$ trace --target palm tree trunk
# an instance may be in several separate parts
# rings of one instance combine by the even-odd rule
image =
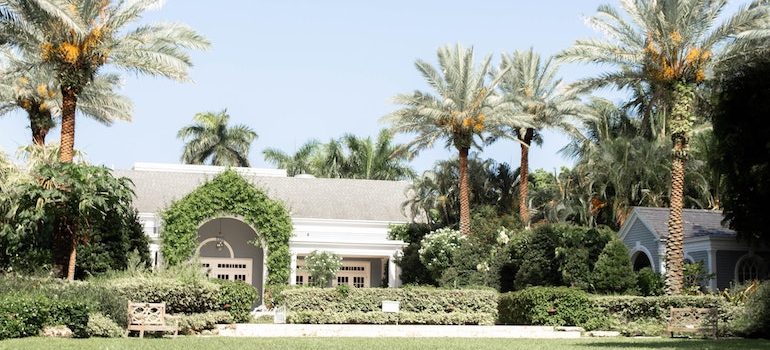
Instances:
[[[77,252],[77,242],[73,232],[72,238],[70,242],[71,246],[70,248],[68,265],[67,276],[67,280],[74,281],[75,271]]]
[[[45,146],[45,139],[50,129],[53,125],[53,122],[50,111],[41,111],[39,107],[34,110],[28,112],[28,116],[30,123],[30,127],[32,134],[32,141],[34,145],[41,146]]]
[[[65,163],[72,162],[74,155],[75,125],[75,116],[77,100],[77,93],[73,88],[62,86],[61,90],[62,94],[62,113],[61,136],[61,141],[59,155],[59,161]]]
[[[684,247],[683,246],[684,234],[682,213],[683,209],[683,197],[685,173],[685,164],[687,157],[687,150],[694,112],[694,85],[680,83],[675,86],[670,126],[673,144],[673,157],[671,175],[672,181],[671,188],[670,211],[668,226],[669,234],[666,243],[666,292],[670,295],[680,294],[683,288]]]
[[[525,227],[530,228],[528,205],[528,162],[529,148],[533,137],[534,129],[527,128],[523,137],[521,147],[520,171],[519,192],[519,215],[521,220]]]
[[[460,230],[462,234],[466,235],[470,233],[469,185],[467,170],[468,166],[468,158],[469,148],[461,148],[459,151],[459,177],[460,199],[459,197],[460,205]]]

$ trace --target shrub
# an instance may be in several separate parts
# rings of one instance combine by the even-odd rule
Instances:
[[[86,331],[89,337],[98,337],[113,338],[122,337],[124,334],[124,329],[111,319],[99,313],[90,313],[88,321]]]
[[[637,296],[595,296],[591,298],[591,304],[597,314],[604,315],[609,318],[609,329],[620,331],[625,335],[634,336],[638,335],[651,336],[659,336],[668,322],[670,308],[684,308],[688,307],[701,308],[717,308],[719,312],[719,329],[722,335],[733,335],[736,308],[730,305],[718,296],[706,295],[701,296],[651,296],[647,297]]]
[[[442,228],[432,232],[424,237],[421,242],[421,247],[419,251],[420,260],[430,272],[434,279],[438,279],[446,269],[454,265],[454,260],[455,254],[465,237],[459,231],[448,228]]]
[[[766,281],[760,285],[758,289],[749,297],[746,303],[745,314],[740,316],[738,322],[742,329],[741,332],[749,336],[770,338],[770,281]]]
[[[171,278],[149,277],[136,277],[108,280],[103,281],[107,288],[117,293],[128,300],[139,302],[165,302],[167,313],[200,313],[220,309],[220,304],[218,300],[219,292],[219,285],[206,281],[190,281],[186,282]]]
[[[563,287],[531,287],[520,291],[500,294],[499,307],[499,322],[505,324],[536,325],[550,325],[554,326],[575,325],[583,325],[595,316],[590,305],[588,294],[582,290]]]
[[[5,294],[0,296],[0,339],[25,337],[37,335],[45,326],[64,325],[70,329],[75,337],[84,337],[88,335],[86,328],[88,323],[88,308],[85,303],[66,300],[52,299],[42,295],[18,294]]]
[[[318,287],[326,287],[335,276],[341,266],[341,259],[338,255],[328,252],[315,250],[308,255],[305,259],[305,267],[308,271],[313,281],[312,284]]]
[[[204,330],[213,330],[216,324],[233,323],[234,320],[230,312],[222,311],[214,311],[212,312],[201,313],[186,315],[178,315],[179,323],[180,333],[191,335],[197,334]]]
[[[231,281],[215,280],[220,287],[216,298],[218,305],[218,309],[227,311],[235,322],[247,322],[250,318],[250,313],[253,306],[259,296],[256,289],[252,285],[239,281]]]
[[[455,290],[418,287],[407,287],[396,289],[351,289],[346,293],[342,293],[335,289],[302,288],[286,289],[281,293],[282,305],[288,307],[291,322],[303,322],[313,320],[319,323],[326,323],[327,317],[338,321],[330,323],[343,323],[347,322],[366,323],[358,320],[366,319],[373,314],[381,314],[382,300],[400,301],[400,311],[405,314],[414,313],[423,316],[413,316],[416,324],[418,319],[430,324],[444,324],[430,322],[441,322],[458,319],[445,315],[450,314],[484,314],[484,317],[478,316],[473,320],[487,320],[493,323],[497,314],[497,294],[494,290],[464,289]],[[377,318],[378,322],[387,323],[381,318]],[[329,314],[322,317],[323,313]]]
[[[561,280],[559,270],[559,262],[556,256],[557,247],[562,247],[560,233],[556,231],[552,225],[539,225],[532,230],[529,234],[528,241],[521,247],[522,251],[520,263],[514,282],[515,289],[522,289],[530,286],[539,285],[561,285]]]
[[[621,240],[614,240],[607,243],[599,257],[594,267],[593,276],[594,288],[601,293],[622,293],[627,291],[633,289],[636,284],[636,280],[633,269],[627,249]]]
[[[685,263],[683,269],[684,275],[683,277],[685,293],[693,295],[694,294],[700,294],[704,292],[710,280],[714,279],[716,275],[708,272],[708,270],[705,266],[703,261],[699,261],[695,263]]]
[[[637,288],[642,296],[657,296],[663,294],[664,281],[661,275],[655,272],[649,267],[646,267],[639,270],[636,274]]]
[[[493,315],[488,313],[466,313],[462,312],[440,313],[420,313],[412,312],[384,313],[379,311],[371,312],[342,312],[332,313],[321,311],[302,311],[290,313],[288,317],[288,323],[323,324],[413,324],[438,325],[491,325],[495,323],[495,319]]]

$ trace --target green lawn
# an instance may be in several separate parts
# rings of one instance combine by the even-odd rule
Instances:
[[[540,350],[580,349],[586,350],[633,349],[702,349],[727,350],[732,349],[749,350],[770,349],[770,340],[717,340],[659,339],[655,338],[639,339],[628,338],[594,339],[587,338],[570,340],[467,339],[423,338],[418,339],[400,338],[216,338],[181,337],[177,339],[61,339],[31,338],[0,341],[0,350],[22,349],[29,350],[114,350],[132,349],[153,350],[245,350],[330,349],[357,349],[390,350],[417,349],[421,350],[466,349],[470,350],[483,349],[513,350],[517,349]]]

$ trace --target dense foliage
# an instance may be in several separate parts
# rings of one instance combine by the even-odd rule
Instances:
[[[589,295],[585,292],[577,289],[562,287],[532,287],[520,291],[507,293],[500,296],[499,309],[499,322],[506,324],[529,325],[550,325],[554,326],[575,325],[583,325],[594,316],[589,301]]]
[[[182,128],[177,132],[177,137],[185,142],[181,161],[187,164],[207,164],[219,166],[229,166],[248,167],[250,163],[248,159],[251,143],[257,138],[257,134],[251,128],[242,124],[228,126],[230,116],[225,109],[218,113],[209,112],[196,114],[193,118],[194,124]]]
[[[305,259],[305,269],[309,272],[312,279],[312,285],[319,287],[325,287],[330,284],[342,265],[342,260],[338,255],[328,252],[315,250],[308,255]]]
[[[41,295],[15,294],[0,294],[0,339],[25,337],[38,335],[44,326],[65,325],[73,332],[74,337],[87,337],[88,308],[85,303],[72,300],[60,300]]]
[[[636,286],[636,279],[630,259],[628,250],[622,241],[617,239],[611,241],[604,247],[595,264],[592,276],[593,284],[596,291],[602,293],[624,293],[633,290]]]
[[[267,261],[268,279],[265,284],[288,284],[290,259],[288,244],[292,230],[292,224],[284,205],[279,201],[273,200],[231,169],[219,174],[179,200],[172,203],[163,214],[163,228],[161,235],[163,242],[162,251],[164,257],[169,264],[179,264],[192,256],[197,246],[197,234],[199,225],[224,213],[239,216],[261,235],[250,242],[258,246],[264,241],[268,252]]]
[[[724,72],[716,97],[718,101],[713,117],[716,146],[714,157],[720,171],[725,175],[725,190],[722,199],[725,217],[731,228],[735,229],[741,237],[753,242],[768,242],[770,219],[767,214],[770,209],[770,205],[767,200],[770,196],[770,146],[768,139],[770,132],[770,121],[767,117],[770,111],[770,62],[767,58],[767,53],[757,55],[750,63],[740,64]]]
[[[281,292],[281,306],[285,306],[289,311],[289,321],[297,323],[387,323],[391,322],[425,324],[493,324],[497,316],[497,293],[493,290],[483,290],[465,289],[455,290],[420,287],[406,287],[402,288],[336,289],[302,288],[288,289]],[[396,315],[383,315],[381,309],[383,300],[400,301],[400,312]]]
[[[129,255],[133,252],[139,255],[143,262],[149,263],[148,242],[132,206],[133,192],[132,185],[128,179],[114,177],[109,169],[90,165],[52,162],[43,160],[30,160],[27,170],[11,169],[8,181],[4,183],[4,191],[0,205],[5,211],[0,222],[0,242],[4,248],[0,253],[0,270],[30,273],[34,271],[50,269],[46,267],[55,263],[59,266],[71,265],[72,275],[81,278],[90,275],[99,275],[111,270],[121,270],[126,268]],[[64,257],[76,251],[78,255],[70,257],[70,261],[53,261],[54,256]]]

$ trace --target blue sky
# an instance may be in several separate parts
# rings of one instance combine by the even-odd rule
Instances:
[[[122,92],[133,100],[135,106],[133,122],[118,122],[109,128],[86,118],[78,118],[75,147],[86,153],[89,162],[127,169],[135,162],[178,162],[183,144],[175,134],[198,112],[228,109],[232,122],[249,125],[260,135],[251,147],[250,160],[253,167],[271,167],[263,161],[262,150],[269,146],[292,152],[311,137],[325,142],[348,131],[361,136],[374,135],[384,126],[378,119],[396,108],[391,99],[395,94],[429,88],[413,66],[417,57],[434,63],[438,46],[457,43],[474,47],[478,55],[494,54],[495,62],[500,53],[533,47],[543,55],[552,55],[569,46],[577,39],[599,35],[583,23],[582,16],[593,14],[598,6],[608,0],[465,1],[251,1],[170,0],[162,9],[147,13],[143,22],[167,21],[187,23],[208,38],[213,44],[209,51],[193,53],[192,83],[179,83],[163,79],[126,74]],[[556,153],[568,140],[557,132],[546,132],[544,145],[531,151],[530,167],[551,170],[572,163]],[[22,114],[10,114],[0,119],[0,149],[11,154],[31,139],[26,119]],[[486,148],[482,156],[518,166],[519,146],[507,140]],[[429,168],[436,161],[456,154],[437,144],[435,149],[424,152],[412,162],[419,171]],[[560,71],[567,82],[598,73],[602,67],[567,65]],[[49,134],[48,141],[58,142],[59,128]]]

